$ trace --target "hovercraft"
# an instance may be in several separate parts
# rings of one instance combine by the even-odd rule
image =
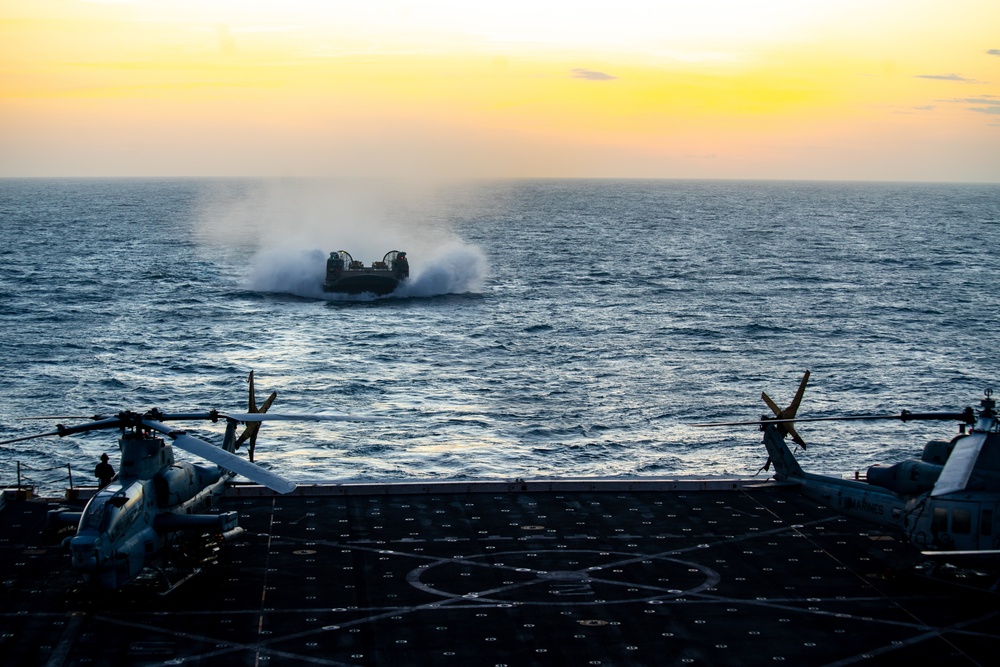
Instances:
[[[327,261],[326,276],[323,286],[323,291],[351,294],[371,293],[379,296],[391,293],[405,280],[409,277],[409,267],[406,252],[393,250],[385,254],[382,260],[373,262],[367,267],[362,261],[356,261],[346,250],[331,252]]]

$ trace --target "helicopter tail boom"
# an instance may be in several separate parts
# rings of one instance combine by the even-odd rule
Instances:
[[[804,476],[804,472],[790,450],[777,426],[771,424],[765,428],[763,439],[770,460],[775,466],[775,479],[780,482],[786,481],[790,478],[800,478]]]

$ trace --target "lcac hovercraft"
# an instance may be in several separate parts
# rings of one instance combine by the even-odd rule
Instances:
[[[968,407],[961,412],[913,413],[905,410],[895,415],[853,415],[837,417],[801,418],[795,417],[810,374],[807,370],[791,405],[782,410],[763,392],[762,397],[774,414],[754,421],[700,424],[694,426],[758,425],[763,432],[763,441],[769,457],[762,471],[774,464],[774,479],[777,484],[796,487],[800,493],[842,514],[878,524],[901,535],[928,557],[957,564],[1000,567],[1000,424],[991,390],[987,389],[978,410]],[[804,472],[786,442],[786,436],[805,449],[805,443],[794,429],[794,422],[885,420],[939,420],[959,422],[959,433],[949,440],[932,440],[923,447],[921,456],[888,466],[875,465],[868,468],[865,479],[851,480]]]
[[[110,416],[95,415],[91,422],[67,427],[59,424],[54,431],[0,442],[4,444],[49,436],[65,436],[102,429],[120,429],[119,447],[121,452],[118,472],[112,482],[93,495],[81,513],[57,510],[50,513],[50,522],[77,525],[76,535],[68,540],[72,566],[103,590],[115,590],[124,587],[148,568],[158,572],[167,591],[194,575],[221,543],[241,536],[237,512],[206,513],[237,473],[282,495],[294,491],[296,484],[235,454],[240,444],[247,441],[252,452],[262,420],[369,421],[373,418],[338,415],[264,414],[276,396],[274,392],[260,409],[255,404],[252,372],[249,379],[249,413],[221,413],[216,410],[202,413],[164,413],[156,409],[141,413],[126,410]],[[213,421],[227,423],[222,448],[165,424],[174,421]],[[216,465],[174,461],[174,446],[211,462]],[[237,438],[238,424],[247,424],[246,430]],[[182,576],[168,577],[167,564],[172,572],[180,572]]]
[[[370,293],[381,296],[389,294],[398,288],[409,276],[409,266],[406,252],[393,250],[385,254],[382,260],[373,262],[369,267],[362,262],[355,259],[346,251],[342,250],[331,253],[327,261],[325,280],[323,286],[323,291],[351,294]]]

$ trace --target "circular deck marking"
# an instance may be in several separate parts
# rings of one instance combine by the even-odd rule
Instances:
[[[461,559],[446,559],[411,570],[406,577],[411,586],[436,596],[500,604],[539,605],[586,605],[655,602],[698,593],[717,585],[722,578],[717,572],[701,564],[666,556],[591,550],[532,550],[468,556]],[[481,581],[481,587],[470,590]]]

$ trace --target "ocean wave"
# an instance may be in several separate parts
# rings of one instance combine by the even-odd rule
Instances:
[[[105,409],[246,409],[248,372],[255,369],[258,402],[277,389],[276,411],[391,415],[393,422],[269,425],[262,430],[259,462],[296,478],[471,478],[480,477],[754,474],[766,458],[754,428],[692,429],[690,422],[757,418],[765,410],[761,391],[786,406],[806,368],[814,374],[799,414],[831,415],[847,411],[956,410],[978,399],[1000,374],[1000,363],[988,342],[995,338],[990,283],[1000,264],[981,231],[995,219],[997,188],[969,203],[967,188],[940,186],[934,195],[950,205],[927,207],[923,185],[879,185],[893,197],[889,208],[864,185],[673,182],[510,182],[452,195],[441,192],[442,205],[423,218],[406,211],[393,224],[367,225],[322,197],[270,206],[274,191],[260,184],[94,182],[65,185],[38,181],[26,187],[7,223],[24,243],[4,247],[0,315],[6,386],[0,398],[0,422],[8,433],[29,433],[13,416],[95,413]],[[869,425],[802,424],[809,446],[803,465],[818,472],[853,469],[860,462],[884,460],[884,445],[899,453],[953,433],[937,424]],[[352,297],[321,292],[331,242],[406,248],[411,259],[412,279],[394,295]],[[44,469],[33,481],[59,487],[67,464],[89,466],[102,451],[115,449],[117,433],[103,431],[44,442],[45,446],[0,449],[5,481],[16,460]],[[216,425],[183,425],[217,442],[223,430]],[[352,223],[328,230],[328,220],[339,215]]]

